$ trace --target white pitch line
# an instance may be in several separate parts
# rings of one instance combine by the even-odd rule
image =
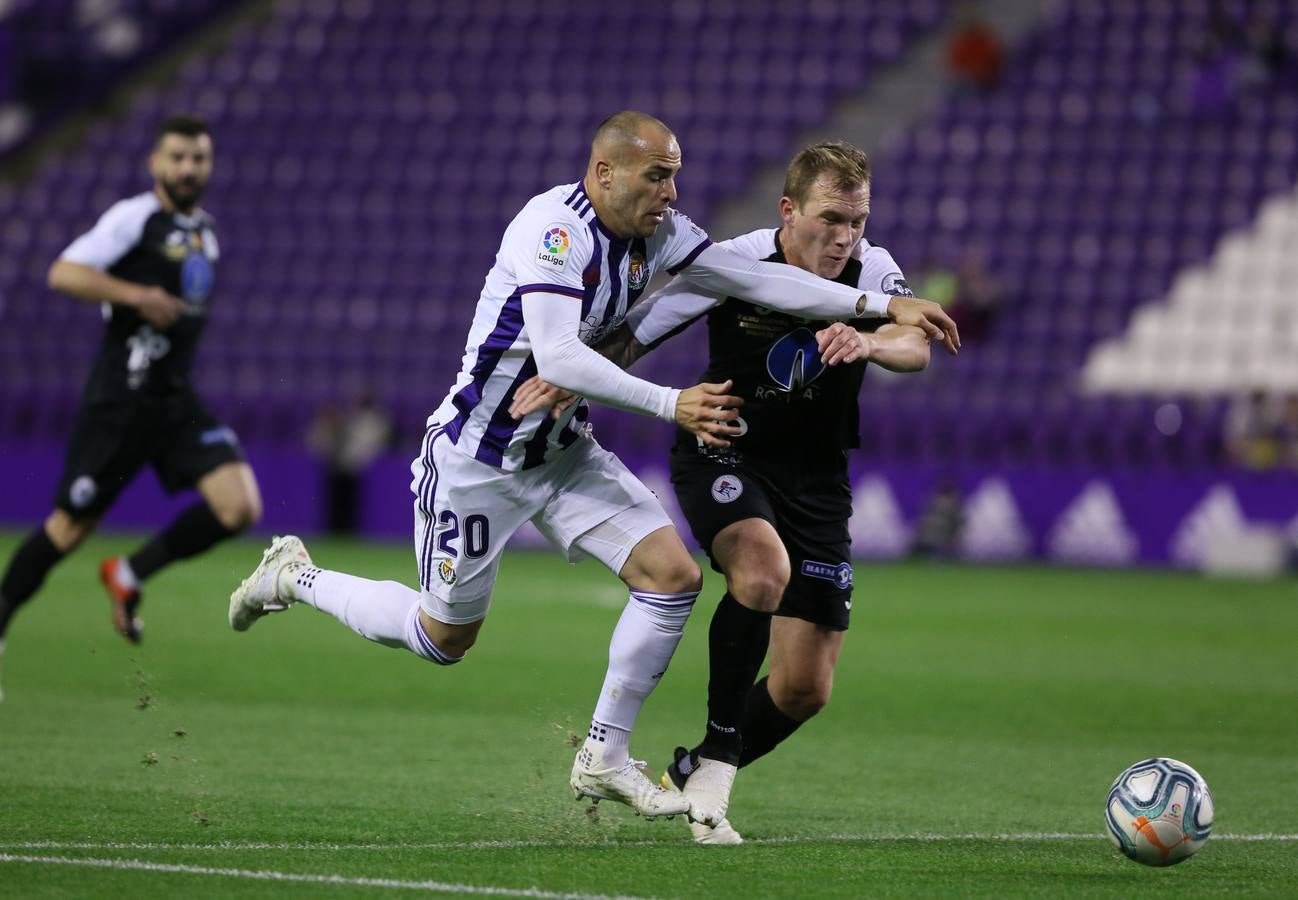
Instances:
[[[607,849],[675,846],[690,843],[684,835],[677,839],[616,841],[492,840],[453,842],[334,843],[330,842],[241,842],[231,841],[204,843],[120,842],[72,842],[46,841],[0,842],[0,848],[17,850],[277,851],[430,851],[549,849]],[[790,845],[824,843],[918,842],[973,841],[1012,843],[1060,841],[1099,841],[1107,839],[1103,833],[1036,832],[1032,833],[989,833],[833,834],[817,836],[783,836],[747,838],[744,843],[756,845]],[[1213,835],[1212,840],[1234,842],[1298,842],[1298,834],[1270,833],[1244,834],[1224,833]]]
[[[6,854],[0,852],[0,862],[46,865],[70,865],[87,867],[225,877],[256,880],[412,890],[429,892],[531,898],[542,900],[639,900],[639,898],[576,893],[560,893],[533,888],[522,889],[437,882],[285,872],[154,863],[141,860],[100,859]]]

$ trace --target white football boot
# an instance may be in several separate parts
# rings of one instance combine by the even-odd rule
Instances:
[[[617,768],[604,766],[602,748],[597,744],[593,746],[588,742],[577,753],[571,773],[570,784],[576,798],[588,797],[596,801],[611,800],[628,805],[639,815],[649,818],[664,816],[670,817],[689,812],[689,801],[682,794],[668,791],[656,784],[641,771],[645,763],[631,758]]]
[[[695,843],[707,845],[736,845],[744,843],[742,837],[733,827],[726,818],[722,818],[715,827],[695,821],[691,818],[688,822]],[[692,774],[694,763],[685,747],[678,747],[675,751],[675,759],[668,767],[661,779],[662,786],[669,791],[680,792],[691,776],[681,771],[687,767]]]
[[[312,562],[308,552],[300,539],[292,535],[274,537],[270,545],[264,552],[260,563],[231,595],[229,609],[229,623],[235,631],[246,631],[260,618],[268,614],[285,610],[295,601],[279,590],[279,577],[286,566],[295,563],[311,566]]]
[[[742,836],[733,828],[727,819],[723,818],[716,827],[690,821],[689,825],[695,842],[704,845],[738,845],[744,843]]]
[[[691,821],[717,828],[725,817],[733,784],[737,771],[737,766],[701,756],[692,771],[688,775],[682,792],[690,802],[690,817]]]

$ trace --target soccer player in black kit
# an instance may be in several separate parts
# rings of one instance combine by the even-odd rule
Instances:
[[[19,545],[0,580],[0,650],[14,612],[38,590],[48,572],[92,531],[102,515],[144,466],[151,465],[168,492],[195,487],[202,498],[132,555],[104,560],[99,573],[110,597],[114,628],[130,641],[139,642],[139,584],[168,563],[200,553],[258,521],[262,509],[258,486],[233,432],[206,411],[190,383],[190,369],[207,316],[219,254],[213,218],[197,206],[212,171],[212,141],[204,120],[181,114],[163,122],[148,161],[154,188],[111,206],[91,230],[73,242],[49,268],[49,287],[86,303],[102,304],[106,325],[102,343],[85,388],[50,516]]]
[[[852,323],[809,322],[730,297],[710,296],[679,280],[629,310],[628,325],[604,351],[626,365],[703,314],[708,318],[709,360],[704,380],[733,380],[732,393],[743,398],[739,434],[725,449],[707,448],[681,432],[671,454],[672,482],[692,532],[726,580],[726,591],[713,616],[709,633],[708,717],[703,739],[694,749],[679,748],[663,780],[691,797],[694,840],[707,844],[735,844],[743,841],[725,817],[735,771],[769,752],[826,704],[851,609],[852,575],[848,521],[852,510],[846,451],[859,446],[858,395],[868,361],[894,371],[917,371],[929,364],[929,340],[920,328],[862,320]],[[861,289],[910,296],[903,274],[888,252],[861,239],[870,201],[870,168],[864,153],[847,143],[825,143],[806,148],[791,160],[780,205],[782,228],[753,231],[722,244],[750,258],[786,263]],[[754,683],[769,646],[769,677]],[[946,340],[949,353],[958,350],[958,335]]]

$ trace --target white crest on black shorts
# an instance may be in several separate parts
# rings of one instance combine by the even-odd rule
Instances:
[[[719,503],[729,503],[739,498],[743,492],[743,484],[741,480],[733,475],[728,474],[718,477],[711,486],[711,492],[713,499]]]
[[[92,503],[97,493],[97,484],[91,476],[83,475],[75,479],[69,487],[69,499],[72,506],[78,509],[84,508]]]

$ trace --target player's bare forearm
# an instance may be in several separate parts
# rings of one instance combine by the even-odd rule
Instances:
[[[49,269],[47,281],[50,288],[79,300],[96,303],[107,302],[133,306],[141,286],[110,275],[90,266],[60,259],[55,261]]]
[[[931,358],[930,343],[924,331],[916,327],[889,324],[881,327],[872,336],[870,361],[890,371],[899,372],[912,372],[921,371],[927,367]]]
[[[87,265],[59,259],[50,267],[47,280],[50,288],[85,302],[99,303],[106,302],[132,308],[152,326],[163,329],[169,327],[185,310],[184,303],[156,285],[143,285],[121,279]]]
[[[647,353],[649,349],[636,340],[628,327],[623,325],[610,334],[599,344],[595,348],[599,353],[623,369],[627,369]]]

